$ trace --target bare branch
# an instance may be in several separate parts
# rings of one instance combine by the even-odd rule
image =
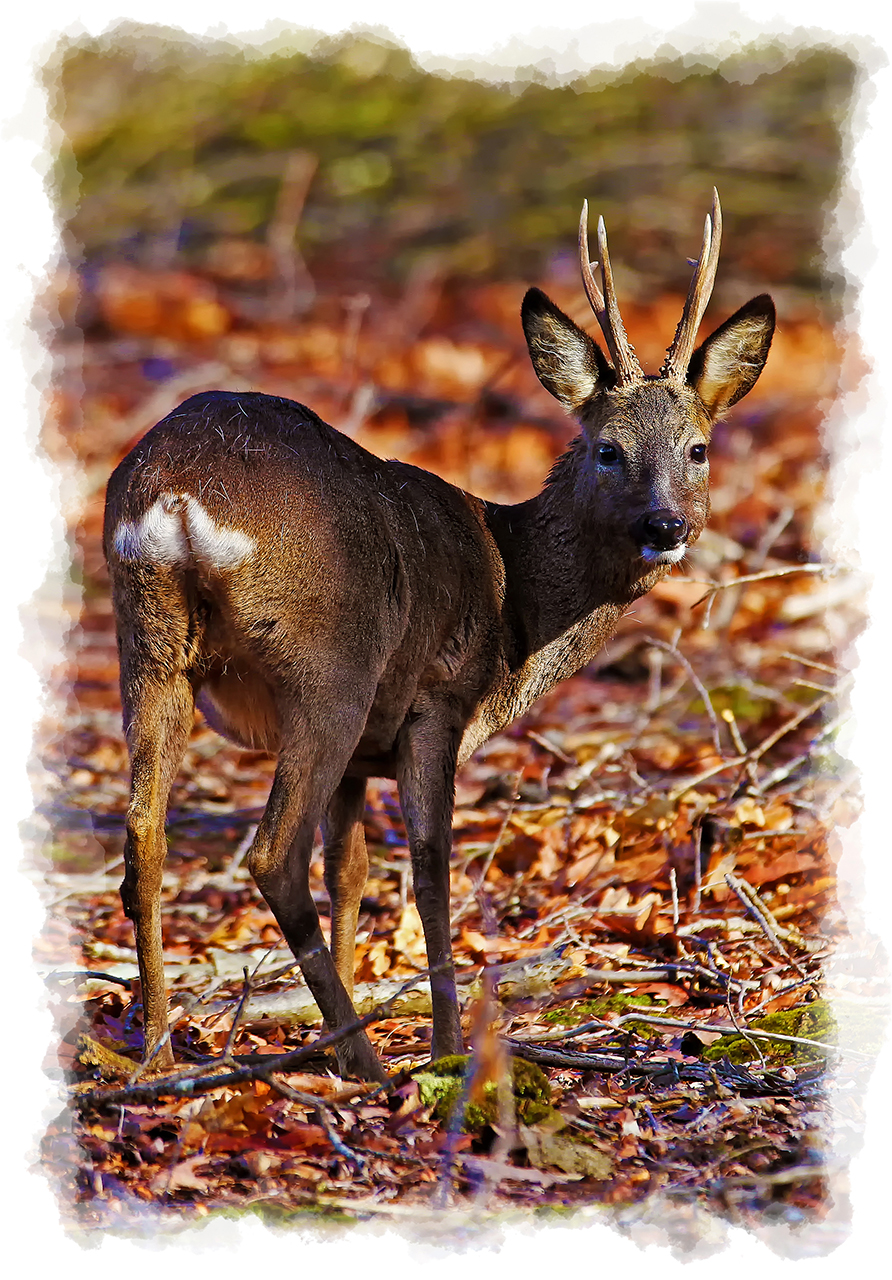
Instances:
[[[804,972],[800,965],[791,957],[778,935],[778,923],[753,886],[730,873],[726,873],[724,879],[729,887],[741,901],[748,912],[754,916],[768,939],[774,946],[800,974]]]
[[[713,741],[717,752],[720,756],[724,754],[720,734],[720,723],[712,703],[710,695],[688,660],[675,645],[652,637],[648,636],[645,643],[671,654],[683,666],[695,688],[702,698],[713,727]]]

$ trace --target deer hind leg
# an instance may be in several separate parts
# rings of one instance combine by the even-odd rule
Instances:
[[[410,850],[416,903],[422,923],[431,978],[433,1028],[432,1053],[433,1059],[462,1052],[463,1045],[451,943],[450,900],[450,865],[456,758],[462,728],[448,704],[433,704],[405,722],[397,741],[397,782]]]
[[[356,928],[362,895],[368,876],[368,857],[362,819],[365,805],[366,783],[363,778],[343,778],[332,797],[322,823],[324,842],[324,876],[331,903],[331,948],[336,970],[351,1000],[353,996]]]
[[[333,1030],[347,1026],[357,1018],[348,992],[324,940],[309,885],[309,866],[316,828],[320,824],[358,742],[373,694],[370,690],[367,705],[338,716],[330,715],[331,728],[326,729],[297,712],[282,717],[284,739],[269,800],[247,859],[250,870],[301,967],[302,973],[328,1027]],[[374,1080],[386,1080],[386,1074],[364,1031],[354,1032],[336,1048],[341,1071]]]
[[[120,889],[124,910],[134,926],[143,1005],[146,1056],[154,1055],[159,1065],[173,1065],[173,1055],[168,1036],[167,1003],[163,966],[160,898],[163,869],[166,854],[165,817],[170,788],[182,760],[193,724],[194,698],[192,685],[186,671],[188,613],[182,600],[178,609],[172,592],[161,625],[159,616],[148,611],[140,618],[134,591],[123,604],[117,598],[124,725],[131,761],[131,789],[126,821],[125,875]]]

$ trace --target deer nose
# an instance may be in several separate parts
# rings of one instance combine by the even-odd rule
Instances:
[[[660,551],[673,550],[686,540],[689,531],[687,521],[681,516],[670,510],[658,510],[647,513],[638,520],[634,529],[635,536],[641,546],[647,546]]]

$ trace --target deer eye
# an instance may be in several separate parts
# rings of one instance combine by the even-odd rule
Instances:
[[[597,448],[597,457],[599,462],[603,465],[611,466],[617,464],[620,458],[619,450],[615,446],[605,443],[600,443]]]
[[[689,456],[692,461],[696,463],[704,463],[707,459],[707,446],[704,444],[696,444],[691,447]]]

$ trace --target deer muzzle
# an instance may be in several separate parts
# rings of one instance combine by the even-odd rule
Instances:
[[[690,530],[687,520],[678,513],[668,509],[662,509],[648,512],[641,516],[632,527],[632,535],[640,548],[643,558],[654,563],[674,563],[684,555]]]

